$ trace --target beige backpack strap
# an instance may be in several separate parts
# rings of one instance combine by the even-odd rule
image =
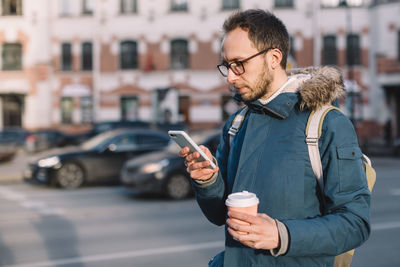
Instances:
[[[341,110],[331,105],[325,105],[319,109],[312,111],[309,116],[305,132],[306,136],[306,141],[308,148],[309,156],[312,168],[315,175],[320,188],[323,193],[324,186],[323,177],[323,172],[321,160],[318,143],[320,137],[322,133],[322,127],[324,119],[327,113],[331,110],[335,109],[340,111]]]
[[[233,139],[241,127],[245,117],[247,114],[248,110],[249,110],[247,106],[245,106],[235,117],[229,130],[228,129],[229,139],[230,146],[233,140]]]

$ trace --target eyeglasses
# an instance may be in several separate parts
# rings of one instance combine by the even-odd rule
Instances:
[[[265,53],[269,51],[269,50],[273,48],[267,48],[243,60],[239,61],[233,61],[232,63],[222,62],[221,64],[217,65],[217,67],[220,73],[225,77],[229,76],[228,75],[229,69],[231,69],[235,75],[240,75],[244,73],[245,72],[244,63],[255,57]]]

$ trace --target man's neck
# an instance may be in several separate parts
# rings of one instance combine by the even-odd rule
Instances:
[[[264,100],[268,99],[270,97],[277,91],[288,81],[288,77],[285,70],[280,71],[276,72],[273,80],[270,85],[269,84],[270,90],[260,99]]]

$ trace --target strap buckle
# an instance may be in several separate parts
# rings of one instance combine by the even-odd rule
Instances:
[[[306,137],[306,143],[309,145],[318,145],[318,141],[320,139],[317,137]]]
[[[229,130],[228,133],[230,135],[236,136],[235,135],[237,134],[238,130],[239,129],[232,126]]]

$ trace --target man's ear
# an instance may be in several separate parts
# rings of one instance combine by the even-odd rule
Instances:
[[[282,53],[279,49],[275,48],[276,49],[272,49],[270,53],[269,52],[270,56],[271,68],[274,69],[281,67],[280,64],[282,60]]]

